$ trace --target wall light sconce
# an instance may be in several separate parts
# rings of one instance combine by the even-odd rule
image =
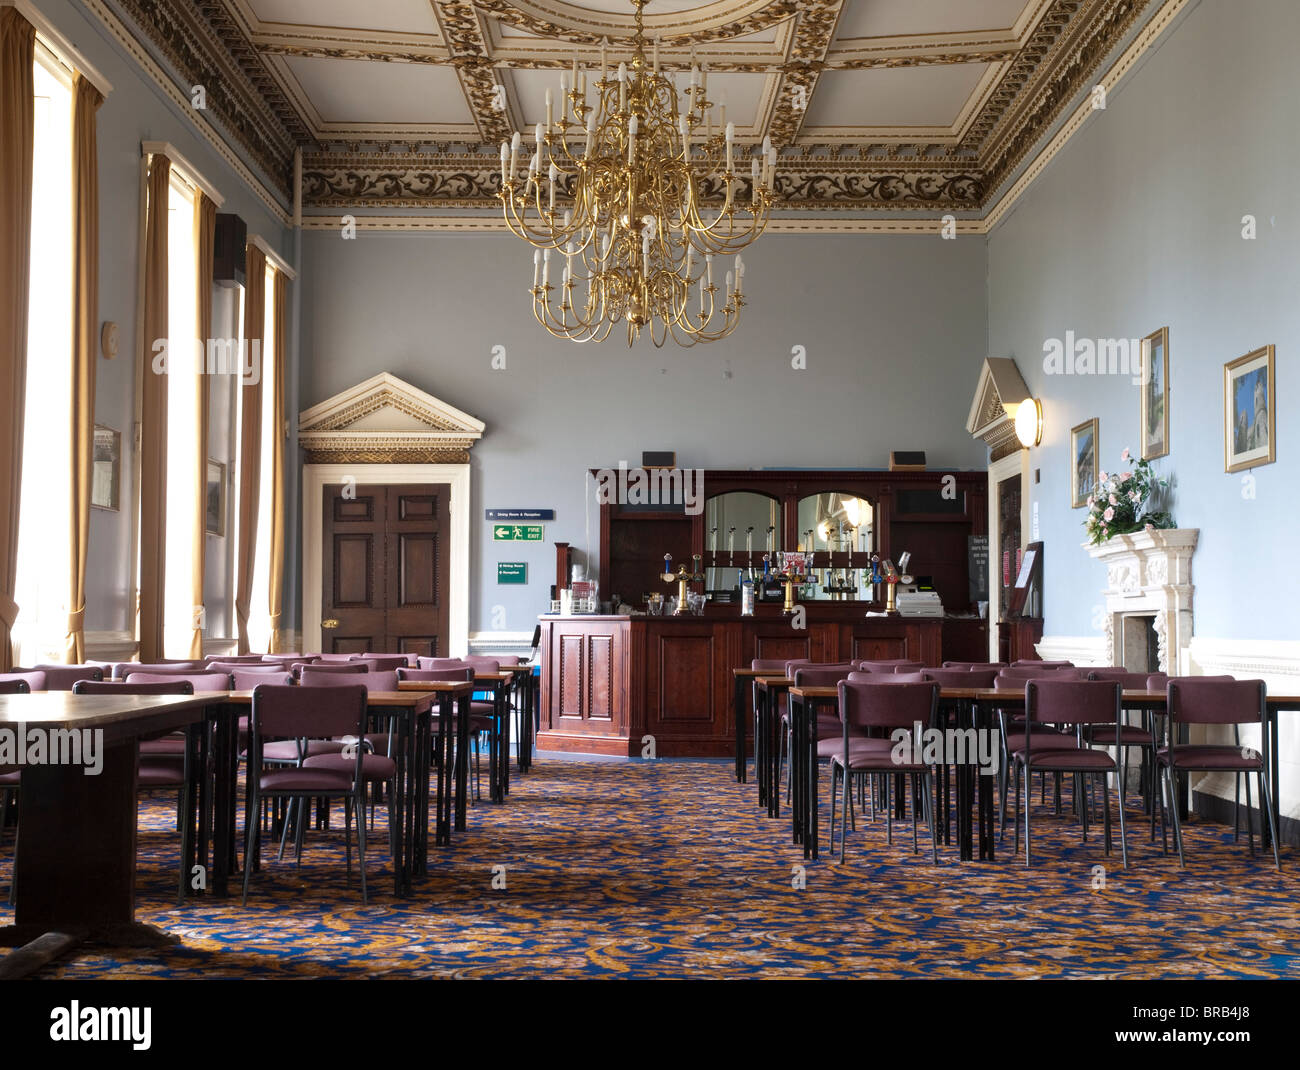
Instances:
[[[1026,399],[1019,405],[1015,417],[1015,428],[1017,437],[1022,446],[1029,448],[1037,446],[1041,442],[1042,432],[1042,406],[1039,400],[1031,397]]]

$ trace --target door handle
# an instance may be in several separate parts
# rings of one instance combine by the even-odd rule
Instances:
[[[321,622],[321,627],[324,629],[335,629],[338,627],[340,622],[336,619],[328,619]]]

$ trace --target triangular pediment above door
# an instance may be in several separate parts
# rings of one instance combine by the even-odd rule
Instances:
[[[299,417],[299,443],[307,454],[307,463],[467,463],[469,450],[483,434],[485,423],[385,371],[302,412]]]
[[[1015,435],[1014,416],[1021,403],[1029,397],[1029,392],[1014,360],[1010,358],[987,358],[984,362],[975,394],[973,398],[966,426],[971,435],[982,440],[989,446],[994,460],[1020,447]]]

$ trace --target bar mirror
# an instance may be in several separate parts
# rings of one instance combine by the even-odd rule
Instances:
[[[870,579],[870,558],[874,550],[873,509],[871,502],[847,492],[825,492],[800,498],[797,511],[798,548],[810,554],[808,580],[799,593],[802,600],[870,600],[873,595]]]
[[[774,569],[775,553],[781,550],[781,504],[778,499],[757,492],[736,491],[708,497],[705,508],[705,572],[707,593],[714,602],[740,602],[739,581],[742,572],[747,572],[756,583],[761,582],[766,554]]]

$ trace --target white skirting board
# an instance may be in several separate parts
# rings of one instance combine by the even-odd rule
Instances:
[[[1263,679],[1269,691],[1276,694],[1300,694],[1300,641],[1216,639],[1194,636],[1185,654],[1184,672],[1189,675],[1229,675],[1241,679]],[[1282,816],[1300,819],[1300,713],[1285,712],[1279,715],[1279,809]],[[1101,665],[1105,659],[1105,640],[1098,636],[1045,636],[1035,648],[1044,660],[1069,660],[1080,666]],[[1230,801],[1234,793],[1234,778],[1225,774],[1193,774],[1192,789]],[[1230,729],[1215,729],[1213,735],[1204,734],[1194,742],[1232,742]],[[1242,727],[1242,745],[1260,747],[1259,729]]]

